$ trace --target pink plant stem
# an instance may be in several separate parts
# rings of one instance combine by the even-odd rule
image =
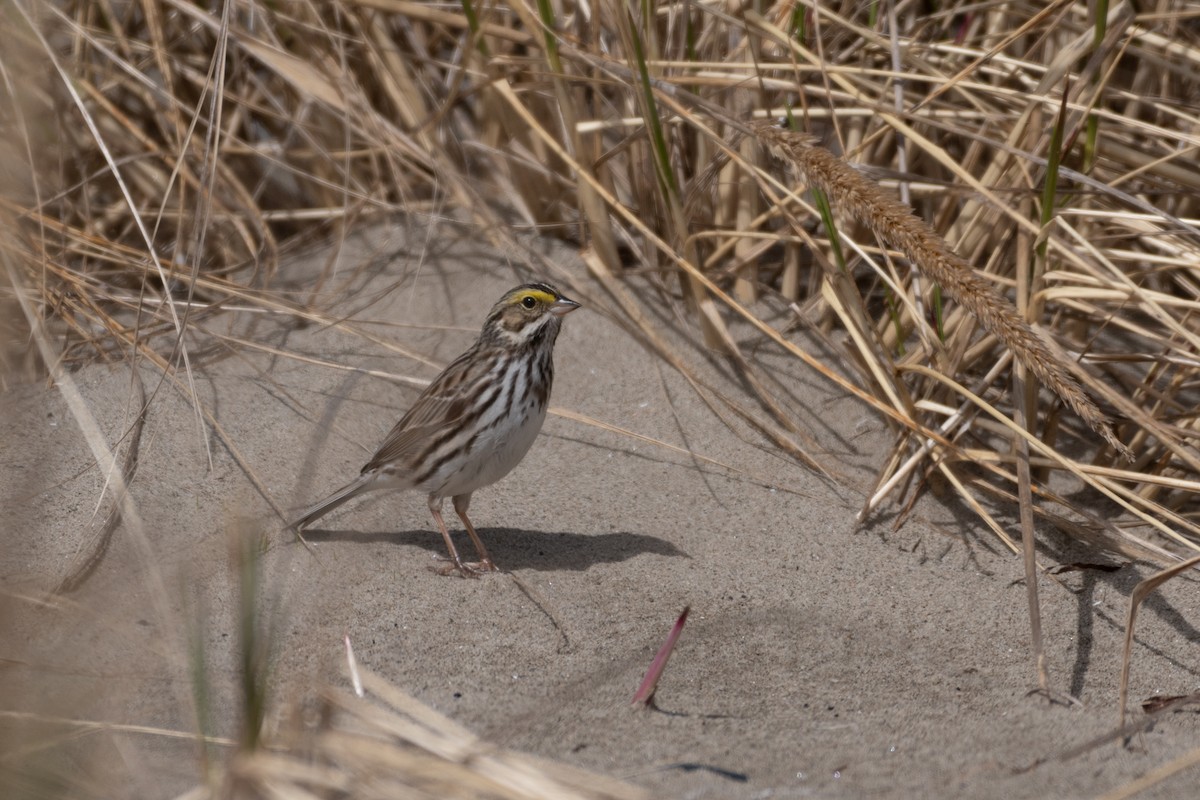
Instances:
[[[667,639],[654,658],[630,705],[638,705],[647,706],[651,704],[657,685],[684,626],[690,607],[685,607],[675,623]]]

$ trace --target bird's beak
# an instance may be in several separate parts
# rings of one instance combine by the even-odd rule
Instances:
[[[551,313],[557,317],[561,317],[580,307],[580,303],[561,296],[550,306]]]

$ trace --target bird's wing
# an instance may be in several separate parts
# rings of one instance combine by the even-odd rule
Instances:
[[[465,353],[448,366],[420,395],[409,410],[390,431],[372,458],[363,468],[364,474],[390,463],[402,466],[422,449],[425,443],[458,423],[470,407],[470,392],[481,372],[473,350]]]

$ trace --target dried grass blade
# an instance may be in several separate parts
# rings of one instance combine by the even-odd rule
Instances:
[[[1129,677],[1131,664],[1134,627],[1138,609],[1145,598],[1163,584],[1181,574],[1200,565],[1200,556],[1196,556],[1157,573],[1138,583],[1131,595],[1126,620],[1126,627],[1119,684],[1119,695],[1118,699],[1119,711],[1118,727],[1124,727],[1128,699]]]
[[[1180,772],[1200,764],[1200,746],[1165,764],[1151,770],[1137,779],[1100,796],[1097,800],[1126,800],[1141,794]]]

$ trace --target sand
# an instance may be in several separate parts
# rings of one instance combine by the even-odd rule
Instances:
[[[131,487],[143,534],[126,520],[82,585],[50,603],[45,598],[94,546],[111,499],[98,503],[105,481],[60,392],[44,383],[19,387],[0,398],[0,497],[9,513],[1,531],[0,774],[53,773],[69,783],[64,796],[172,797],[198,783],[201,767],[195,742],[151,732],[99,730],[67,737],[49,716],[194,732],[195,663],[187,642],[201,643],[211,684],[206,705],[218,734],[235,733],[237,592],[230,565],[231,531],[258,531],[266,540],[263,610],[277,634],[267,735],[280,735],[321,684],[346,685],[342,637],[349,635],[361,664],[494,743],[625,779],[659,797],[1093,797],[1119,788],[1197,747],[1200,717],[1194,709],[1163,716],[1125,747],[1119,738],[1084,746],[1114,729],[1124,620],[1132,588],[1153,570],[1074,546],[1050,529],[1043,531],[1042,563],[1103,562],[1121,569],[1064,573],[1042,581],[1048,662],[1054,691],[1078,702],[1052,702],[1035,693],[1022,565],[951,493],[927,493],[898,532],[890,504],[860,525],[855,517],[893,436],[879,418],[794,360],[757,345],[753,356],[799,404],[807,447],[837,480],[799,464],[711,405],[631,335],[569,248],[535,242],[556,267],[531,271],[522,255],[492,253],[470,229],[414,221],[353,236],[338,252],[336,278],[321,288],[345,326],[299,325],[290,317],[234,309],[203,319],[189,339],[196,394],[225,431],[218,436],[180,389],[148,365],[137,368],[151,400]],[[271,505],[292,512],[352,478],[427,379],[471,342],[487,308],[505,289],[532,275],[550,279],[586,306],[566,319],[556,352],[555,408],[530,456],[505,481],[476,493],[471,514],[502,573],[471,581],[436,574],[442,545],[422,496],[380,493],[342,507],[310,532],[311,553],[286,532]],[[1142,610],[1131,666],[1132,719],[1146,698],[1197,692],[1200,598],[1193,580],[1168,583]],[[71,374],[118,459],[124,459],[139,394],[128,364],[95,363]],[[656,711],[628,705],[650,660],[685,605],[692,613],[658,690]],[[689,350],[688,359],[723,394],[752,406],[739,382],[702,352]],[[307,253],[287,273],[302,300],[333,251]],[[1195,797],[1195,769],[1166,778],[1142,797]],[[663,301],[662,324],[685,349],[691,318]],[[839,355],[800,329],[787,335],[835,365]],[[637,433],[639,439],[578,420],[580,414]],[[230,346],[229,335],[262,347]]]

